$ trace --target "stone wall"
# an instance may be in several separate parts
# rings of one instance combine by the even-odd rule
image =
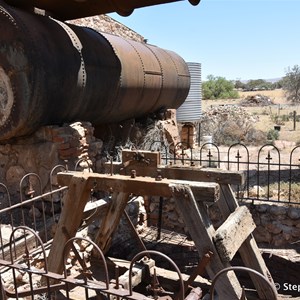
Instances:
[[[300,207],[294,207],[281,204],[275,204],[257,203],[253,205],[246,203],[242,203],[239,205],[247,205],[252,214],[256,227],[255,231],[253,233],[255,239],[259,245],[277,247],[288,248],[300,242]],[[180,233],[188,234],[188,231],[181,216],[179,211],[176,208],[173,199],[164,199],[162,219],[162,228]],[[159,213],[159,197],[149,197],[145,203],[148,216],[148,225],[153,226],[157,226]],[[216,205],[209,207],[210,216],[215,228],[218,228],[222,223],[222,216]]]
[[[254,220],[257,226],[254,232],[254,236],[257,242],[266,244],[271,245],[275,247],[288,247],[297,243],[300,244],[300,207],[295,207],[284,205],[279,205],[259,203],[253,206],[249,206],[251,212]]]
[[[77,161],[83,159],[79,166],[80,170],[89,169],[89,166],[96,166],[100,167],[102,163],[101,153],[103,144],[101,140],[95,138],[93,134],[94,127],[88,122],[77,122],[70,124],[66,124],[62,126],[46,126],[41,128],[31,136],[27,138],[19,139],[13,144],[0,145],[0,181],[8,187],[9,192],[12,196],[18,195],[20,191],[20,181],[25,174],[32,173],[36,173],[41,179],[42,191],[49,191],[50,173],[53,168],[57,165],[67,166],[70,170],[74,170]],[[1,203],[1,207],[5,207],[5,203]]]

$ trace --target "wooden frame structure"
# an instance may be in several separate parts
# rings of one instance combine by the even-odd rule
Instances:
[[[246,267],[252,268],[266,277],[272,283],[274,283],[252,235],[255,225],[247,208],[239,206],[230,185],[243,183],[243,174],[216,169],[204,169],[192,167],[159,166],[159,153],[149,152],[123,151],[123,163],[107,165],[108,174],[72,172],[58,173],[58,184],[70,186],[48,259],[49,271],[61,274],[63,268],[62,253],[65,244],[69,238],[74,237],[82,221],[85,206],[89,199],[91,190],[96,187],[98,190],[109,191],[112,196],[105,216],[101,223],[95,242],[105,253],[108,249],[112,235],[119,223],[121,217],[129,199],[130,194],[141,195],[154,195],[173,198],[184,219],[185,223],[201,257],[209,251],[214,253],[213,258],[207,266],[206,270],[211,279],[221,270],[230,266],[230,261],[238,250]],[[220,299],[240,299],[242,289],[234,272],[230,272],[221,278],[215,286]],[[209,217],[206,207],[206,202],[216,202],[222,214],[224,221],[222,226],[215,230]],[[270,300],[273,296],[272,291],[266,288],[265,283],[254,277],[251,278],[260,298]]]

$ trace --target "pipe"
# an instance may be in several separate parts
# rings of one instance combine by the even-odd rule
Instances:
[[[101,34],[91,29],[67,24],[52,18],[33,14],[19,10],[3,4],[0,0],[0,28],[6,28],[0,32],[0,141],[5,141],[13,138],[31,134],[41,126],[76,121],[89,121],[94,125],[117,122],[133,118],[141,117],[163,108],[178,108],[184,101],[189,91],[190,79],[188,68],[183,59],[174,52],[107,34]]]

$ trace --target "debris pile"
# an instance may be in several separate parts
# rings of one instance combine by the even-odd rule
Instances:
[[[145,42],[145,41],[144,37],[134,31],[123,24],[106,15],[100,15],[98,16],[93,16],[85,18],[77,19],[68,21],[67,23],[79,26],[88,27],[93,29],[97,31],[103,32],[116,35],[124,38],[129,39],[140,42]]]
[[[267,106],[272,105],[274,104],[272,100],[267,96],[261,94],[257,94],[255,95],[250,95],[246,97],[246,98],[241,101],[239,105],[242,106]]]
[[[253,143],[260,143],[265,141],[266,137],[264,133],[260,131],[255,129],[253,125],[259,118],[249,113],[243,108],[236,105],[221,105],[219,106],[211,107],[210,109],[203,113],[201,121],[201,135],[212,135],[215,143],[221,145],[229,145],[238,142],[242,142],[246,144]]]

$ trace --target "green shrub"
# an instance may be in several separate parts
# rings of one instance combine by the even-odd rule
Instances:
[[[278,140],[279,136],[279,131],[274,129],[270,129],[267,133],[267,139],[270,140],[275,141],[273,140]]]

